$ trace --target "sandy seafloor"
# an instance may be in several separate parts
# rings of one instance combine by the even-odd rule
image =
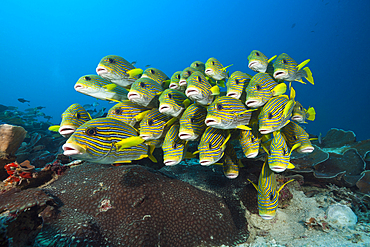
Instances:
[[[353,227],[337,227],[333,224],[329,225],[329,230],[325,231],[319,226],[310,229],[305,225],[305,221],[312,217],[319,219],[325,220],[326,209],[332,202],[331,198],[319,195],[309,198],[301,191],[292,189],[293,198],[287,208],[283,209],[279,208],[275,217],[271,220],[265,220],[255,214],[247,215],[249,224],[253,225],[250,229],[250,236],[247,243],[237,245],[240,247],[247,247],[272,246],[276,247],[285,246],[321,246],[325,247],[330,246],[334,247],[339,246],[370,246],[370,224],[366,223],[358,223]]]

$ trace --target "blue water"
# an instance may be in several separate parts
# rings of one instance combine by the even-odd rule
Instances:
[[[370,1],[327,0],[277,1],[111,1],[24,1],[2,0],[0,10],[0,67],[1,79],[0,104],[18,106],[20,110],[31,107],[46,106],[43,112],[53,117],[52,122],[59,125],[61,112],[74,103],[84,104],[96,102],[94,98],[77,93],[73,87],[79,77],[88,74],[94,74],[96,66],[102,57],[111,54],[122,56],[129,61],[137,61],[136,67],[143,68],[147,65],[158,68],[170,76],[176,71],[182,70],[196,60],[206,61],[209,57],[216,57],[224,66],[235,64],[228,69],[231,73],[238,70],[254,74],[247,66],[247,57],[253,49],[260,50],[269,57],[285,52],[299,63],[308,58],[312,59],[308,65],[313,73],[316,85],[293,83],[297,94],[296,98],[306,108],[313,106],[317,113],[316,120],[307,124],[306,130],[313,134],[325,134],[332,127],[355,131],[358,140],[370,139],[368,128],[370,117],[369,111],[370,101],[369,61],[370,55]],[[30,106],[20,103],[17,99],[21,97],[31,101]],[[101,106],[109,108],[114,105],[99,100]]]

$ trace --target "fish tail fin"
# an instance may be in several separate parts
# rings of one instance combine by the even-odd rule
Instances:
[[[308,115],[307,120],[314,121],[315,119],[315,117],[316,113],[314,108],[313,107],[309,107],[308,111],[307,109],[307,113]]]
[[[220,90],[219,86],[216,85],[214,86],[210,89],[212,93],[212,95],[219,95],[220,94]]]
[[[306,67],[302,69],[306,72],[306,74],[305,78],[313,85],[314,85],[314,81],[311,70],[310,71],[309,67]]]
[[[59,131],[60,125],[52,125],[54,126],[49,126],[48,130],[50,131],[57,132]]]
[[[268,58],[268,63],[269,63],[274,60],[277,56],[278,55],[274,55],[274,56],[269,59]]]

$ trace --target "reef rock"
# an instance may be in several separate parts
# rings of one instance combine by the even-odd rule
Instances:
[[[25,137],[25,136],[27,132],[23,127],[10,125],[8,124],[3,124],[1,125],[0,126],[0,158],[8,158],[8,155],[13,156],[20,146]]]

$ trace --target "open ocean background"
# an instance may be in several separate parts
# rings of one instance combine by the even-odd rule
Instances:
[[[73,103],[86,104],[98,101],[101,107],[109,108],[114,105],[76,92],[73,87],[78,78],[87,74],[95,74],[95,69],[101,58],[107,55],[118,55],[129,61],[137,61],[135,67],[145,69],[146,65],[160,69],[170,77],[173,73],[189,66],[195,60],[205,61],[214,56],[225,66],[234,64],[227,70],[231,73],[238,70],[251,74],[256,74],[248,68],[247,55],[256,48],[269,57],[285,52],[299,63],[310,58],[309,66],[313,74],[315,85],[292,82],[297,94],[296,98],[306,109],[312,105],[317,113],[316,120],[305,125],[308,133],[325,135],[331,127],[354,131],[358,140],[370,139],[370,81],[369,77],[370,59],[370,1],[354,0],[248,1],[192,1],[70,1],[29,1],[1,0],[0,13],[0,89],[0,104],[16,106],[21,110],[32,107],[47,106],[42,111],[53,117],[51,123],[60,124],[62,112]],[[30,100],[30,106],[18,102],[18,97]]]

